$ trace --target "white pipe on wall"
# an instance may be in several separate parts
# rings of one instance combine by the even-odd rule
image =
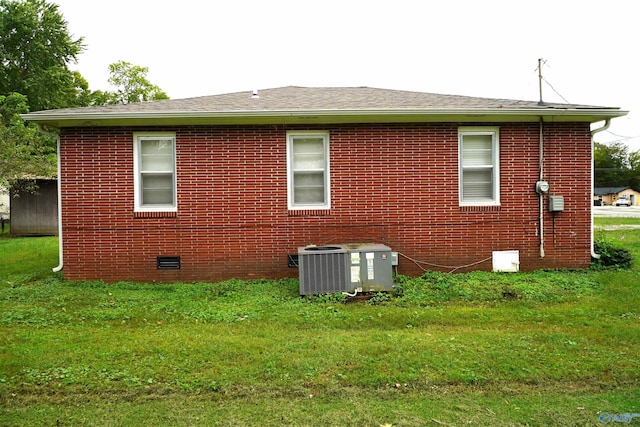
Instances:
[[[56,135],[57,139],[57,197],[58,207],[57,205],[58,213],[58,226],[59,248],[59,264],[51,270],[54,272],[60,272],[63,268],[63,241],[62,218],[62,213],[61,176],[60,144],[60,139],[59,135]]]
[[[543,225],[544,209],[544,201],[543,199],[544,195],[541,191],[539,194],[539,216],[540,238],[539,255],[541,258],[545,258],[544,243],[544,229]],[[539,129],[539,181],[543,181],[544,163],[544,148],[543,144],[544,140],[543,133],[543,120],[540,116]]]
[[[63,268],[63,246],[62,242],[63,238],[62,223],[62,207],[61,184],[61,171],[60,148],[60,139],[59,134],[45,130],[41,124],[37,124],[38,130],[41,133],[56,138],[57,168],[57,194],[58,226],[59,248],[59,264],[51,270],[54,272],[60,272]]]
[[[595,181],[594,149],[594,140],[595,134],[604,131],[608,129],[610,125],[610,119],[606,119],[604,125],[591,131],[591,189],[590,187],[591,194],[590,201],[591,222],[590,245],[591,257],[595,259],[600,259],[600,254],[595,253],[594,240],[594,226],[593,201],[593,192]]]

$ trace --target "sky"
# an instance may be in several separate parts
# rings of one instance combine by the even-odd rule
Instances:
[[[538,59],[542,59],[542,97],[544,101],[621,108],[630,114],[613,120],[608,131],[597,134],[597,143],[625,142],[631,151],[640,150],[640,59],[638,51],[640,28],[634,0],[438,0],[306,0],[183,0],[179,1],[135,0],[89,1],[85,0],[48,0],[57,4],[74,38],[83,37],[86,50],[70,68],[80,72],[93,90],[110,90],[108,65],[121,60],[149,68],[147,78],[174,99],[289,86],[337,87],[358,86],[492,98],[539,101]]]

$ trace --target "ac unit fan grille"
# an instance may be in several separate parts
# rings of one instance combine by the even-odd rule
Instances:
[[[300,275],[300,294],[304,295],[309,294],[317,294],[339,292],[343,291],[347,288],[348,282],[347,266],[345,258],[346,252],[342,251],[337,253],[315,254],[311,255],[303,254],[299,255]]]

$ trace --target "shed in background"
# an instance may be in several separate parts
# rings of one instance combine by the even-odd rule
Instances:
[[[33,193],[19,189],[11,190],[10,209],[11,226],[10,231],[12,236],[45,236],[58,234],[58,213],[57,180],[49,179],[36,179],[37,190]]]

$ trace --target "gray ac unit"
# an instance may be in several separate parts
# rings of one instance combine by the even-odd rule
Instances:
[[[300,295],[345,292],[349,293],[360,292],[385,291],[391,290],[393,285],[392,270],[392,257],[391,248],[381,244],[363,243],[355,243],[351,244],[339,244],[328,246],[310,246],[298,248],[299,282]]]

